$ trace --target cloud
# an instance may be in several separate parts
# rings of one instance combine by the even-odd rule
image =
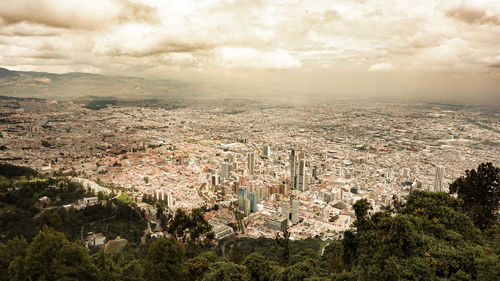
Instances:
[[[280,86],[289,82],[314,81],[312,89],[321,84],[324,90],[330,92],[332,77],[343,77],[344,90],[349,91],[349,82],[376,77],[373,72],[391,71],[391,78],[406,72],[427,77],[440,77],[446,73],[460,74],[465,71],[471,71],[482,77],[486,73],[500,73],[498,54],[500,2],[496,0],[419,0],[417,6],[412,0],[364,0],[360,1],[290,0],[271,1],[253,0],[194,0],[172,1],[140,0],[35,0],[0,1],[0,66],[26,70],[31,69],[53,71],[82,71],[161,78],[176,78],[210,81],[214,78],[222,80],[244,77],[245,82],[267,80],[280,81]],[[499,75],[489,75],[498,79]],[[423,75],[432,71],[432,75]]]
[[[500,25],[500,15],[495,13],[494,9],[489,9],[485,7],[471,7],[466,5],[462,3],[460,6],[452,8],[444,13],[449,17],[464,22],[468,24],[478,24],[483,25],[487,24],[496,25]]]
[[[51,27],[44,25],[36,23],[24,22],[17,22],[19,23],[8,24],[2,25],[0,22],[0,34],[10,36],[56,36],[60,35],[65,32],[60,28]]]
[[[93,51],[100,55],[113,56],[121,56],[142,57],[173,53],[191,53],[212,48],[216,45],[208,40],[189,40],[188,36],[178,36],[153,29],[146,28],[139,26],[127,26],[116,32],[97,39],[94,46]],[[122,40],[125,36],[128,40]]]
[[[390,63],[376,63],[378,64],[371,65],[369,69],[369,71],[380,72],[390,71],[396,68]]]
[[[451,67],[459,65],[464,65],[468,60],[473,61],[473,57],[475,54],[475,50],[470,47],[468,42],[463,39],[459,37],[448,39],[442,41],[441,44],[435,47],[426,49],[416,55],[418,56],[420,62],[424,64],[427,67],[433,68],[438,67]]]
[[[486,65],[490,68],[500,68],[500,55],[496,56],[489,56],[480,60],[480,62],[485,64]]]
[[[289,53],[284,50],[264,51],[251,48],[229,47],[221,47],[216,50],[216,59],[221,61],[227,68],[253,68],[276,69],[286,69],[301,67],[301,62],[290,55]]]
[[[36,23],[60,28],[99,29],[105,28],[112,24],[117,24],[134,21],[149,22],[156,20],[154,8],[150,6],[125,0],[74,0],[70,1],[64,0],[47,0],[43,1],[35,0],[19,0],[14,4],[10,1],[0,1],[0,16],[8,24],[24,22]]]

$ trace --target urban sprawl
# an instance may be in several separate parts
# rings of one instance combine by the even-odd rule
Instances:
[[[75,103],[66,101],[25,100],[19,101],[1,100],[0,159],[9,163],[31,167],[40,172],[65,174],[95,191],[126,193],[142,208],[148,210],[154,223],[156,208],[143,201],[144,195],[165,203],[170,213],[180,208],[186,211],[205,206],[211,211],[204,213],[214,231],[217,240],[236,233],[244,237],[274,237],[277,232],[288,229],[291,239],[308,238],[335,239],[351,226],[354,219],[353,203],[362,198],[367,198],[375,211],[382,210],[408,195],[412,190],[447,191],[449,182],[483,162],[492,162],[498,167],[500,163],[500,114],[483,112],[481,108],[428,104],[406,104],[363,102],[306,102],[254,100],[250,101],[224,100],[217,102],[198,103],[174,108],[127,106],[111,106],[98,110],[87,109]],[[161,235],[164,231],[157,222],[154,233]],[[87,204],[94,198],[74,204]]]

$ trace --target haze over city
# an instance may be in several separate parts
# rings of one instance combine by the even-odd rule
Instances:
[[[0,280],[245,281],[499,280],[500,263],[500,1],[380,0],[248,0],[164,1],[142,0],[0,0]]]
[[[39,1],[0,1],[0,65],[11,70],[38,71],[61,73],[76,72],[144,77],[150,79],[169,79],[216,84],[217,88],[236,95],[265,95],[341,97],[390,97],[462,102],[489,103],[499,101],[500,71],[500,50],[498,46],[500,35],[500,3],[494,0],[466,1],[414,1],[262,1],[254,0],[232,1],[147,1],[111,0]]]

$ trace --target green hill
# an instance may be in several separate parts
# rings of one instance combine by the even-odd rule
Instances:
[[[224,258],[216,254],[219,248],[211,244],[211,232],[199,208],[188,215],[179,209],[169,221],[168,230],[171,237],[151,240],[140,246],[117,244],[91,255],[77,242],[70,242],[66,235],[44,224],[30,243],[23,238],[14,238],[0,244],[0,280],[201,280],[205,281],[234,280],[272,280],[277,281],[326,280],[500,280],[500,228],[498,217],[500,170],[489,164],[481,164],[477,170],[467,171],[465,176],[459,178],[449,187],[456,195],[415,191],[407,198],[382,212],[369,213],[371,206],[366,199],[361,199],[353,205],[356,214],[355,231],[346,231],[341,240],[329,242],[324,248],[319,240],[289,241],[286,231],[273,240],[265,239],[243,239],[232,241]],[[123,209],[122,215],[133,215]]]

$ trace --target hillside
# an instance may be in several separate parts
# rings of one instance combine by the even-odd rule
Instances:
[[[129,97],[137,98],[170,96],[175,97],[185,97],[200,92],[199,84],[170,80],[165,79],[159,80],[149,80],[136,77],[114,76],[108,76],[86,73],[79,73],[75,72],[62,74],[39,72],[12,71],[4,68],[0,68],[0,95],[17,97],[70,99],[77,97],[90,95],[100,97],[107,97],[112,96],[124,98]]]
[[[149,239],[146,244],[136,247],[122,244],[122,249],[107,253],[103,250],[91,255],[65,231],[59,232],[52,228],[53,220],[47,219],[40,226],[38,234],[29,242],[22,237],[11,238],[6,244],[0,243],[0,280],[117,280],[164,280],[241,281],[358,280],[500,280],[500,227],[498,221],[498,201],[492,203],[493,209],[469,208],[468,204],[480,204],[482,199],[498,198],[499,169],[487,164],[481,164],[478,169],[481,176],[477,177],[474,171],[467,171],[467,176],[458,178],[451,186],[452,192],[458,192],[458,199],[444,192],[414,191],[405,202],[396,202],[393,208],[370,214],[370,205],[366,199],[361,199],[354,204],[357,231],[346,231],[342,240],[329,242],[323,248],[321,240],[312,239],[290,242],[287,232],[279,233],[274,241],[267,239],[236,239],[231,242],[224,257],[219,256],[219,248],[209,242],[213,236],[199,208],[186,215],[180,208],[169,222],[168,231],[171,238]],[[470,194],[469,186],[482,192],[472,202],[466,199]],[[16,169],[11,175],[16,176],[21,172],[28,172]],[[485,190],[492,190],[491,196],[486,196]],[[130,216],[132,212],[123,212],[123,217]]]

